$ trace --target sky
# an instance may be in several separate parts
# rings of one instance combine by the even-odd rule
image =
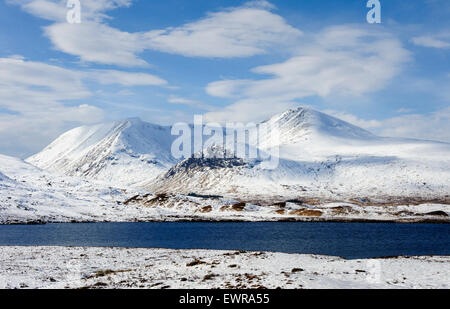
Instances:
[[[24,158],[39,151],[62,133],[77,126],[135,117],[154,123],[170,125],[181,121],[191,123],[195,114],[203,114],[205,121],[224,123],[230,121],[261,121],[290,108],[305,106],[330,114],[383,136],[418,138],[450,142],[450,4],[449,0],[381,0],[381,24],[368,24],[366,17],[369,10],[366,0],[276,0],[266,1],[214,0],[80,0],[81,23],[68,23],[67,0],[0,0],[0,153]]]

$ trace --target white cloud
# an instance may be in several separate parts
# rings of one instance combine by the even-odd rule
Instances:
[[[91,71],[86,73],[86,77],[95,79],[102,84],[106,85],[111,84],[119,84],[123,86],[164,86],[169,83],[165,80],[152,74],[143,73],[135,72],[137,73],[121,71],[113,70],[97,70],[95,71]]]
[[[404,137],[450,142],[450,107],[449,107],[427,114],[409,114],[387,119],[382,121],[382,126],[376,131],[381,135],[385,136]]]
[[[46,146],[59,135],[65,131],[72,128],[77,125],[94,123],[104,120],[104,111],[94,106],[81,104],[83,105],[69,107],[61,105],[55,105],[50,107],[40,108],[35,108],[19,114],[4,114],[0,113],[0,153],[24,158],[38,151]]]
[[[412,113],[413,111],[413,109],[407,108],[401,108],[399,109],[395,112],[403,114],[404,113]]]
[[[238,98],[244,94],[246,90],[250,89],[254,84],[255,82],[251,80],[225,80],[213,82],[208,84],[205,90],[209,95],[217,97],[226,98]]]
[[[232,121],[241,122],[256,122],[268,119],[278,113],[284,112],[290,108],[294,108],[300,104],[290,101],[277,101],[275,105],[270,98],[268,99],[261,98],[257,100],[249,99],[240,100],[219,110],[207,113],[204,115],[205,121],[224,123]]]
[[[12,3],[20,4],[24,10],[36,16],[55,21],[55,23],[45,28],[45,33],[56,49],[78,57],[83,61],[124,66],[144,66],[149,64],[137,55],[146,50],[155,50],[192,57],[214,57],[221,58],[244,57],[266,53],[270,49],[284,47],[293,44],[303,32],[288,25],[282,17],[271,12],[273,6],[265,1],[258,1],[250,2],[239,7],[231,8],[209,14],[202,19],[176,27],[132,33],[125,32],[107,25],[104,21],[105,16],[103,12],[117,7],[130,5],[130,1],[124,0],[120,1],[104,0],[99,2],[92,0],[82,2],[82,24],[69,24],[61,17],[62,13],[61,7],[65,12],[64,1],[34,0],[16,0]]]
[[[68,0],[7,0],[7,3],[21,6],[22,9],[28,13],[43,19],[58,22],[65,22],[68,10],[67,6]],[[133,0],[80,0],[81,5],[82,21],[100,21],[109,17],[104,12],[121,7],[129,7]]]
[[[332,110],[323,110],[322,112],[348,122],[354,125],[365,129],[370,131],[378,129],[383,126],[382,121],[378,120],[371,120],[363,119],[352,114],[340,111]]]
[[[440,34],[438,35],[428,35],[416,37],[412,38],[411,41],[416,45],[425,47],[442,49],[445,48],[450,48],[450,34]]]
[[[8,58],[0,58],[0,153],[21,156],[29,155],[43,147],[64,131],[76,125],[95,123],[104,120],[104,111],[98,107],[83,103],[73,103],[83,99],[88,99],[94,95],[84,84],[85,80],[95,81],[101,84],[117,84],[125,87],[130,86],[154,85],[161,86],[166,85],[166,81],[150,74],[126,72],[110,70],[79,71],[39,62],[27,61],[21,55]]]
[[[173,95],[169,97],[168,102],[171,103],[176,104],[193,105],[199,102],[192,100],[180,97],[174,96]]]
[[[174,104],[178,104],[192,106],[192,107],[204,110],[211,111],[215,109],[215,108],[209,105],[204,104],[198,101],[185,98],[173,95],[172,95],[167,99],[168,103]]]
[[[65,129],[69,123],[76,124],[97,122],[103,119],[103,111],[96,107],[84,104],[76,106],[65,104],[67,100],[77,100],[89,97],[91,93],[82,83],[82,73],[42,63],[26,61],[17,57],[12,58],[0,58],[0,108],[9,112],[0,114],[0,153],[5,153],[11,155],[26,156],[44,146]]]
[[[421,114],[416,113],[406,114],[381,120],[370,120],[362,119],[352,114],[330,110],[325,110],[324,112],[370,131],[380,136],[395,137],[401,137],[450,142],[450,107],[448,107],[431,113]]]
[[[35,102],[44,99],[47,104],[51,104],[59,100],[72,100],[85,98],[91,95],[90,91],[86,89],[81,80],[82,74],[79,72],[70,70],[56,66],[38,62],[26,61],[15,57],[13,58],[0,58],[0,106],[17,109],[21,106],[22,102]]]
[[[40,18],[49,20],[54,21],[63,21],[66,19],[67,9],[64,5],[61,5],[62,1],[58,1],[58,2],[42,0],[30,1],[21,1],[19,0],[14,2],[16,2],[20,4],[25,11]]]
[[[88,79],[96,81],[103,85],[112,84],[118,84],[122,86],[163,86],[167,85],[167,81],[151,74],[128,72],[113,70],[102,70],[82,71],[72,70],[40,62],[27,61],[14,56],[13,58],[0,58],[0,106],[7,108],[12,108],[18,112],[22,102],[45,102],[46,105],[65,100],[74,100],[86,98],[92,95],[91,91],[85,87],[83,81]]]
[[[111,64],[128,67],[129,66],[148,66],[147,62],[137,56],[137,54],[145,50],[142,39],[139,34],[127,33],[108,26],[107,25],[94,22],[83,22],[80,24],[56,23],[45,28],[45,33],[51,40],[55,48],[68,54],[80,57],[81,60],[87,62],[95,62],[105,64]]]
[[[209,14],[203,19],[178,27],[157,31],[150,31],[143,35],[148,47],[165,52],[196,57],[219,57],[224,58],[252,56],[265,53],[267,49],[276,46],[277,48],[301,36],[301,31],[288,25],[282,17],[271,12],[268,2],[254,2],[253,5],[247,5]]]
[[[245,117],[239,111],[239,107],[243,107],[243,113],[249,113],[248,117],[255,117],[250,108],[253,103],[253,110],[260,114],[263,109],[269,115],[275,106],[279,104],[283,105],[310,96],[330,97],[335,95],[352,96],[359,96],[382,89],[394,76],[400,72],[402,65],[410,59],[410,53],[402,47],[400,42],[388,33],[361,26],[337,26],[328,28],[316,35],[310,43],[304,43],[297,55],[282,63],[257,67],[251,70],[255,73],[269,75],[269,78],[257,80],[226,80],[210,83],[206,88],[206,92],[213,96],[228,98],[239,98],[239,101],[225,109],[234,111],[234,116]],[[233,113],[225,113],[218,111],[207,116],[216,120],[222,116],[233,115]]]

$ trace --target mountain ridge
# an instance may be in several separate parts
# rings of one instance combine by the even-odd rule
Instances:
[[[129,119],[90,126],[79,127],[66,132],[39,153],[25,160],[34,165],[52,172],[73,176],[81,176],[106,181],[112,181],[123,186],[135,185],[156,175],[170,166],[174,163],[170,154],[170,147],[172,140],[169,128],[144,122],[137,118],[129,118]]]
[[[171,145],[176,137],[170,134],[170,128],[144,122],[137,118],[93,126],[80,127],[65,133],[42,151],[26,160],[38,167],[67,175],[81,176],[109,182],[121,186],[132,186],[151,191],[187,194],[191,193],[235,196],[285,196],[294,198],[306,195],[334,198],[350,195],[354,197],[371,196],[417,196],[430,197],[434,195],[443,196],[450,191],[450,144],[419,140],[379,137],[367,131],[339,119],[308,108],[297,108],[280,113],[261,123],[267,126],[267,132],[261,136],[260,150],[269,151],[275,148],[279,149],[279,166],[272,170],[264,167],[264,160],[249,160],[245,158],[230,158],[214,161],[202,155],[177,161],[171,156]],[[274,141],[268,137],[275,131],[280,138]],[[210,153],[221,153],[216,149]]]

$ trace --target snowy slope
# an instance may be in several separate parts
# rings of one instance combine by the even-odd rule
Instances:
[[[170,128],[143,122],[136,118],[92,126],[85,126],[74,129],[64,134],[39,153],[27,159],[29,163],[46,170],[57,173],[67,175],[82,176],[90,179],[101,180],[119,186],[136,185],[143,181],[149,181],[167,169],[175,163],[171,157],[170,150],[173,138],[170,133]]]
[[[0,182],[3,183],[12,183],[13,181],[8,177],[2,173],[0,171]]]
[[[127,196],[122,191],[74,177],[53,175],[29,164],[19,159],[0,155],[0,223],[44,221],[65,221],[78,220],[83,221],[100,220],[113,216],[119,212],[117,202],[125,200]]]
[[[184,160],[163,175],[147,184],[147,189],[159,192],[218,194],[239,198],[276,197],[298,198],[307,196],[341,200],[351,198],[371,197],[376,198],[409,197],[421,197],[425,199],[448,198],[450,191],[450,144],[406,139],[383,138],[335,118],[309,109],[300,108],[295,110],[290,110],[267,121],[270,128],[267,135],[270,136],[272,130],[278,130],[280,138],[274,141],[267,137],[262,137],[262,149],[266,150],[279,146],[279,166],[273,170],[264,169],[261,162],[232,159],[225,160],[209,158]]]
[[[287,203],[283,205],[267,201],[263,204],[243,203],[233,199],[211,196],[151,194],[145,191],[127,190],[119,190],[94,181],[71,176],[58,176],[39,169],[21,160],[0,155],[0,224],[40,222],[112,222],[199,220],[214,221],[276,221],[280,220],[319,221],[335,220],[336,221],[359,220],[415,222],[449,222],[450,201],[445,205],[416,203],[410,206],[368,205],[363,207],[357,203],[326,203],[318,205],[309,201]]]
[[[308,108],[298,108],[296,109],[291,109],[283,113],[274,116],[268,120],[262,123],[269,127],[268,136],[262,136],[261,148],[266,148],[272,146],[296,144],[303,141],[314,139],[314,143],[321,142],[320,139],[325,137],[329,138],[359,140],[366,140],[370,141],[378,137],[367,131],[336,118]],[[276,140],[270,139],[270,135],[274,130],[278,130],[279,139]]]
[[[81,176],[91,179],[104,181],[119,187],[130,186],[142,188],[150,191],[183,194],[193,193],[219,195],[233,198],[274,197],[298,198],[307,196],[336,200],[346,200],[352,198],[370,198],[386,199],[402,197],[419,197],[425,199],[447,199],[450,192],[450,144],[427,141],[378,137],[367,131],[341,120],[307,108],[299,108],[286,111],[262,123],[268,128],[267,133],[260,136],[258,146],[261,151],[270,153],[274,149],[279,149],[277,168],[270,170],[266,169],[267,164],[257,160],[235,159],[213,159],[213,155],[224,151],[219,148],[206,150],[204,158],[188,159],[178,163],[170,154],[171,145],[175,137],[170,134],[170,128],[155,125],[134,119],[77,128],[64,134],[41,152],[26,160],[36,166],[58,174]]]

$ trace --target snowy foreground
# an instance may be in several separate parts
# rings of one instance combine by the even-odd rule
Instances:
[[[157,289],[176,288],[214,289],[219,288],[253,289],[264,288],[423,288],[432,288],[445,289],[450,287],[450,257],[404,257],[364,260],[346,260],[338,257],[260,252],[149,249],[46,247],[0,247],[0,288],[153,288]]]

